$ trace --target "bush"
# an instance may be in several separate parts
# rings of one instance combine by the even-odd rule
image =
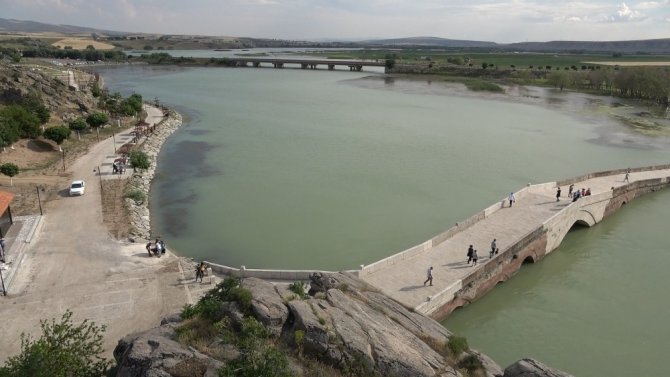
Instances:
[[[125,198],[129,198],[134,200],[135,204],[139,205],[143,204],[146,200],[146,194],[141,190],[137,188],[131,188],[126,192],[124,196]]]
[[[483,365],[480,359],[475,355],[470,354],[463,358],[458,364],[459,367],[462,368],[466,369],[470,372],[472,372],[483,368]]]
[[[145,153],[141,151],[132,151],[129,156],[130,158],[130,162],[133,167],[134,168],[141,169],[143,170],[149,168],[150,164],[149,158],[146,153]]]
[[[40,377],[100,376],[105,374],[112,363],[99,355],[103,352],[103,334],[105,330],[105,326],[100,327],[86,320],[76,327],[72,322],[72,312],[67,310],[58,323],[53,319],[49,322],[45,321],[39,322],[43,333],[39,339],[33,340],[24,334],[21,335],[21,353],[8,359],[5,365],[0,370],[0,377],[21,377],[25,376]]]
[[[469,349],[466,337],[455,336],[455,334],[448,339],[447,345],[450,351],[457,356],[464,352],[468,351]]]
[[[199,316],[208,319],[213,322],[220,321],[223,317],[223,313],[221,309],[221,303],[230,301],[237,302],[241,310],[247,314],[251,314],[251,306],[252,296],[251,292],[243,288],[239,287],[240,283],[240,279],[236,278],[226,278],[223,282],[219,283],[216,287],[208,292],[201,298],[197,304],[193,305],[186,305],[182,310],[181,317],[185,319]]]
[[[293,375],[286,355],[274,346],[270,345],[266,345],[258,349],[250,350],[241,354],[239,358],[231,361],[219,370],[219,377],[256,377],[260,376],[267,377],[292,377]]]
[[[306,294],[305,291],[305,285],[302,281],[298,281],[291,283],[289,286],[289,290],[290,290],[301,298],[304,298]]]
[[[40,119],[36,115],[20,105],[9,105],[0,111],[0,119],[2,119],[0,125],[1,130],[4,139],[10,144],[16,141],[20,138],[33,138],[37,137],[41,134]]]

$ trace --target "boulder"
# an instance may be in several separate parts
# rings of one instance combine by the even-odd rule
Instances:
[[[272,335],[279,336],[283,325],[286,321],[288,317],[288,310],[281,297],[275,288],[274,285],[263,280],[255,278],[248,278],[243,280],[241,287],[250,291],[253,297],[251,305],[255,317],[271,331]]]
[[[127,336],[120,340],[114,351],[114,357],[117,362],[117,377],[159,377],[182,376],[216,377],[218,369],[224,364],[193,349],[187,349],[171,338],[174,333],[174,325],[165,325],[144,332]]]
[[[572,375],[555,369],[545,365],[535,359],[526,358],[518,361],[505,368],[503,377],[573,377]]]

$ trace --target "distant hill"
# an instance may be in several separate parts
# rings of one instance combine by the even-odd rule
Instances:
[[[72,34],[93,33],[113,35],[117,35],[128,34],[123,32],[103,30],[93,28],[68,25],[57,25],[38,22],[9,19],[0,18],[0,32],[12,32],[35,33],[53,33]]]
[[[223,37],[183,36],[179,36],[179,40],[200,39],[193,47],[183,46],[177,47],[186,48],[259,47],[289,46],[300,47],[308,46],[325,47],[408,47],[470,49],[488,51],[553,52],[583,53],[662,54],[670,54],[670,38],[662,39],[618,41],[567,41],[527,42],[504,44],[486,41],[462,40],[433,37],[415,37],[369,40],[356,42],[344,41],[338,42],[334,39],[330,39],[326,42],[310,41],[290,41],[275,39],[264,39],[227,37],[222,39],[230,41],[243,41],[230,46],[214,45],[208,47],[202,44],[202,40],[218,40]],[[0,18],[0,32],[38,33],[85,34],[95,33],[101,35],[106,35],[113,38],[131,34],[130,32],[111,31],[70,25],[56,25],[32,21],[26,21]],[[158,39],[158,35],[146,39]],[[139,48],[143,47],[138,45],[132,48]]]
[[[433,37],[409,37],[407,38],[400,38],[360,41],[359,44],[370,45],[397,46],[401,47],[412,46],[433,47],[456,48],[470,48],[493,47],[499,46],[497,43],[484,41],[459,40]]]

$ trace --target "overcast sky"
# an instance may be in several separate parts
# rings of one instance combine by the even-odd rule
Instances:
[[[188,34],[255,37],[306,40],[384,38],[422,36],[502,42],[565,40],[618,40],[670,38],[670,0],[644,1],[629,0],[625,2],[610,0],[576,1],[546,0],[508,0],[504,1],[482,0],[0,0],[0,17],[60,24],[67,24],[112,30],[169,34]]]

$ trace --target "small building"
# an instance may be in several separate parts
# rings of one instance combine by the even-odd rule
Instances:
[[[13,222],[11,211],[10,204],[15,194],[8,192],[0,191],[0,237],[4,237],[7,233]]]

